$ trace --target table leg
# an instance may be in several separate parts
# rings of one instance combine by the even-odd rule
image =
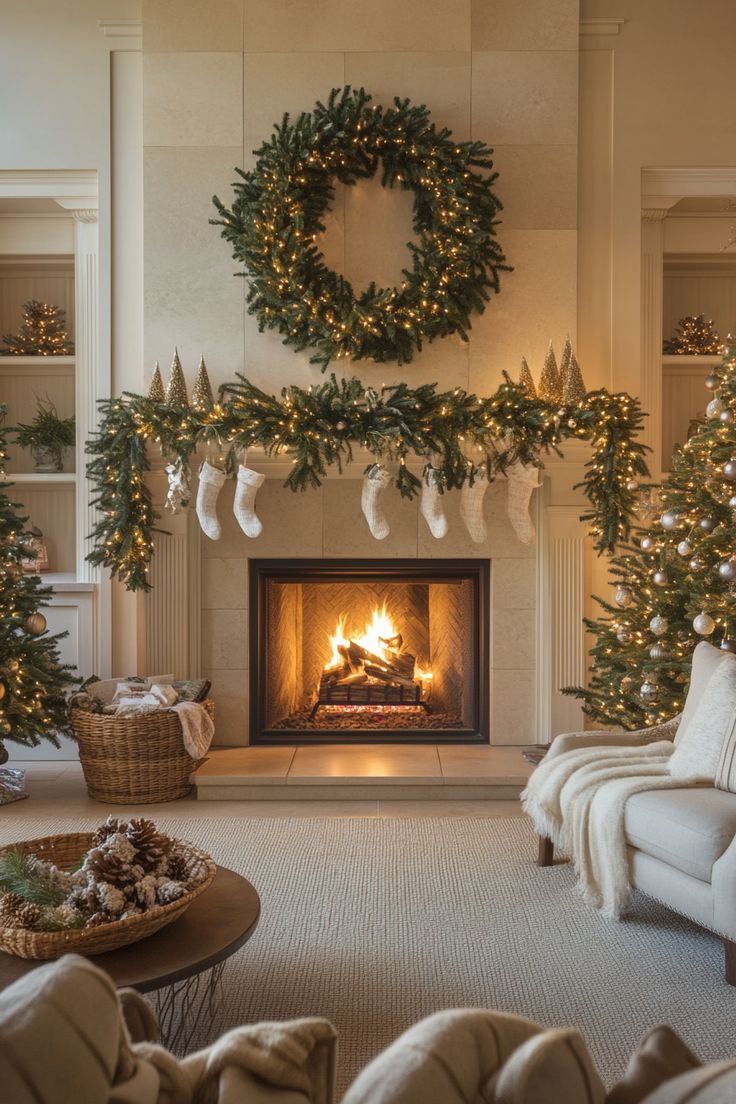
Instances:
[[[150,998],[159,1020],[161,1041],[162,1045],[179,1057],[186,1055],[193,1047],[195,1038],[198,1046],[203,1046],[214,1040],[220,1020],[222,978],[226,962],[222,962],[211,969],[151,993]],[[204,1036],[196,1038],[201,1031]]]

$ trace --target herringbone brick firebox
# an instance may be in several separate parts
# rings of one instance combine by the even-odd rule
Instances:
[[[250,743],[367,742],[487,742],[489,738],[489,560],[296,560],[250,560]]]

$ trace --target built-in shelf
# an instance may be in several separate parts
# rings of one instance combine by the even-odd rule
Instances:
[[[40,576],[43,585],[53,587],[55,593],[67,593],[71,592],[76,593],[91,592],[95,590],[97,584],[92,582],[78,581],[73,572],[43,572]]]
[[[55,366],[75,366],[75,356],[50,356],[0,355],[0,366],[30,367],[42,365],[46,367]]]
[[[29,472],[15,473],[7,472],[7,480],[13,484],[37,484],[41,485],[58,484],[74,485],[76,482],[76,473],[72,472],[51,473]]]

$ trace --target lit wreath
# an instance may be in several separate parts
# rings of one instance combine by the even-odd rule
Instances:
[[[328,102],[290,122],[288,115],[257,152],[256,167],[234,184],[235,197],[231,210],[213,196],[220,218],[215,220],[250,282],[247,298],[250,312],[258,317],[260,330],[277,329],[295,350],[315,349],[311,361],[326,367],[334,357],[409,362],[425,341],[458,334],[466,341],[472,312],[482,312],[492,292],[499,292],[499,271],[510,270],[495,236],[496,216],[503,206],[494,194],[491,151],[482,141],[454,142],[448,129],[435,130],[428,108],[395,98],[393,107],[372,106],[369,93],[348,87],[332,90]],[[350,282],[327,267],[316,242],[334,195],[334,178],[347,186],[374,175],[381,162],[383,186],[397,185],[414,193],[413,228],[419,241],[407,243],[413,261],[400,288],[379,288],[373,282],[356,297]]]

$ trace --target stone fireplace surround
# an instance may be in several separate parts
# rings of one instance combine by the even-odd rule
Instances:
[[[154,590],[144,598],[146,669],[173,670],[178,676],[207,676],[211,681],[217,711],[215,743],[224,746],[249,745],[248,560],[253,559],[482,559],[491,561],[489,612],[491,644],[488,659],[490,745],[523,745],[547,741],[556,731],[583,726],[578,702],[558,693],[560,687],[585,680],[583,618],[594,559],[579,519],[586,502],[572,487],[580,480],[589,449],[571,442],[564,459],[552,458],[545,467],[543,487],[533,495],[531,510],[538,536],[533,546],[520,544],[506,515],[506,480],[500,477],[489,487],[485,503],[488,538],[477,546],[470,539],[459,515],[459,491],[444,496],[449,532],[443,540],[433,538],[418,510],[418,502],[402,500],[393,486],[383,496],[391,533],[383,542],[372,538],[360,509],[361,478],[367,457],[357,456],[342,474],[330,470],[321,488],[295,494],[282,486],[290,464],[286,457],[265,458],[249,451],[248,464],[268,476],[258,494],[257,511],[264,527],[260,537],[250,540],[242,533],[232,512],[233,484],[228,480],[217,502],[223,537],[214,543],[201,533],[193,509],[174,517],[164,512],[165,480],[158,463],[151,479],[154,501],[168,535],[158,535],[150,575]]]

